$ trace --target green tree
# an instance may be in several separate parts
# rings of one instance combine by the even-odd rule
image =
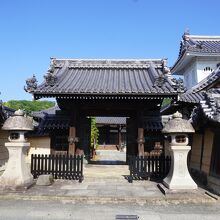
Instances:
[[[169,105],[171,103],[172,99],[168,98],[164,98],[162,103],[162,107]]]
[[[11,100],[9,101],[4,103],[4,105],[8,107],[16,110],[20,109],[24,110],[28,113],[32,112],[33,111],[38,111],[52,107],[55,105],[55,102],[47,101],[36,101],[20,100]]]
[[[91,119],[91,147],[95,148],[99,145],[98,144],[99,131],[96,124],[96,119],[97,118],[93,117]]]

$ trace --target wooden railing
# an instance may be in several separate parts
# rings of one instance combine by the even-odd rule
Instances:
[[[32,154],[31,157],[31,172],[34,178],[36,178],[40,175],[45,174],[52,174],[55,179],[75,179],[80,181],[78,182],[82,182],[84,177],[83,176],[83,156],[75,156],[69,155],[71,156],[65,155],[40,155]]]
[[[148,178],[156,178],[161,179],[165,177],[168,173],[170,168],[171,162],[171,157],[169,156],[166,157],[161,155],[162,156],[128,156],[128,161],[130,173],[130,175],[128,179],[129,183],[133,181],[133,179]]]

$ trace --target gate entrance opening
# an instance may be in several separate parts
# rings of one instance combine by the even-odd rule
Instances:
[[[126,162],[126,117],[91,117],[91,140],[90,144],[92,153],[91,163],[100,164],[114,165],[125,164]]]

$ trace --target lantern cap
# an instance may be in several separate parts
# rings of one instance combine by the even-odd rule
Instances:
[[[2,128],[4,130],[19,131],[29,131],[34,129],[32,121],[30,117],[25,116],[24,111],[19,109],[20,110],[15,111],[14,115],[10,116],[5,122]]]
[[[181,113],[177,111],[178,112],[174,113],[172,119],[167,122],[162,130],[162,133],[194,133],[195,131],[193,127],[189,121],[182,118],[182,114]]]

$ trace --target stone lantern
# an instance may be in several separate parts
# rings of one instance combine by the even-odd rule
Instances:
[[[195,131],[190,122],[184,119],[182,119],[182,114],[178,112],[177,111],[174,115],[173,113],[173,119],[170,120],[165,126],[162,131],[164,133],[170,136],[169,151],[170,149],[171,157],[171,167],[169,172],[167,176],[163,181],[164,185],[170,189],[178,190],[178,189],[182,190],[183,189],[187,190],[188,189],[197,189],[197,185],[196,184],[191,177],[188,170],[187,163],[187,157],[188,153],[191,149],[191,146],[188,146],[188,133],[194,133]]]
[[[14,115],[8,118],[5,122],[2,128],[4,130],[8,130],[10,133],[8,140],[10,141],[5,144],[9,152],[9,159],[7,164],[6,169],[3,174],[0,178],[0,188],[7,189],[16,189],[20,187],[27,187],[33,183],[33,178],[31,174],[28,166],[25,161],[26,153],[30,145],[27,141],[24,134],[28,131],[33,130],[33,126],[32,121],[30,118],[24,116],[24,112],[21,110],[19,110],[14,113]]]

